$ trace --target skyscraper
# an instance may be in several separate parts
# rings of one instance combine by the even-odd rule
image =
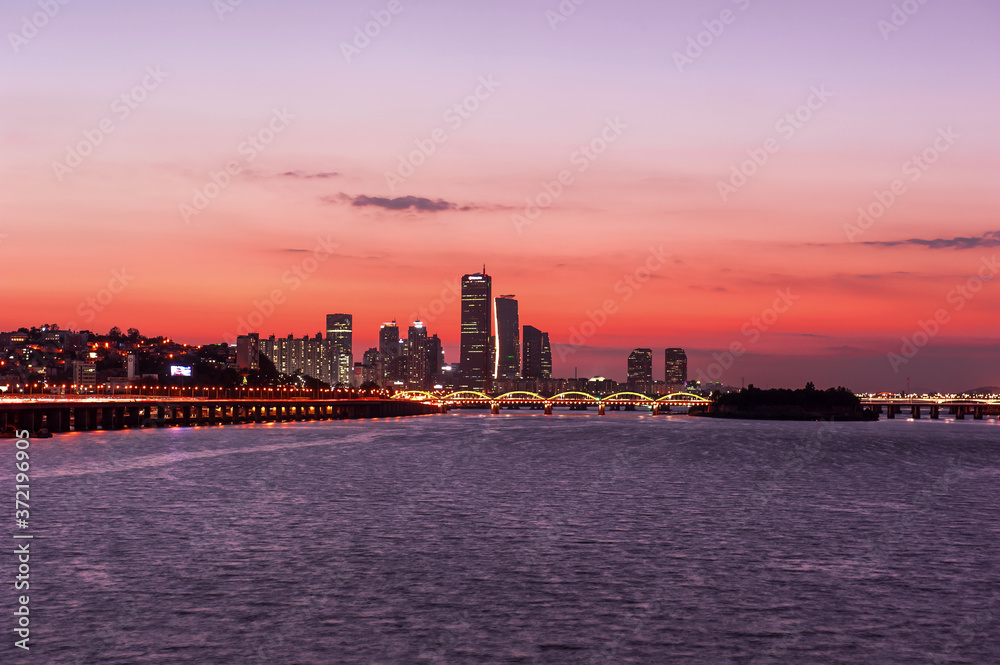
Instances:
[[[460,352],[461,382],[463,386],[470,389],[483,390],[487,387],[488,379],[492,374],[492,369],[488,365],[490,358],[490,351],[492,288],[490,276],[486,274],[484,268],[484,272],[462,276],[462,287],[461,336]]]
[[[400,342],[399,329],[395,321],[382,324],[379,335],[379,354],[383,369],[383,388],[388,383],[403,379],[402,362],[402,346]]]
[[[333,341],[333,358],[335,381],[350,386],[353,363],[352,340],[353,334],[353,318],[351,314],[328,314],[326,318],[327,326],[326,339]]]
[[[524,325],[523,330],[523,355],[522,378],[529,379],[550,379],[552,374],[552,364],[548,333],[544,333],[532,326]]]
[[[553,370],[551,350],[549,338],[549,333],[543,331],[542,335],[541,350],[541,359],[540,364],[541,372],[540,379],[551,379]]]
[[[687,383],[687,366],[688,362],[685,350],[681,348],[669,348],[665,350],[665,381],[666,385],[683,386]]]
[[[493,379],[508,380],[517,379],[520,375],[520,330],[518,316],[518,302],[513,295],[504,295],[495,299],[495,341]]]
[[[429,337],[427,341],[427,355],[428,371],[431,376],[437,375],[441,373],[444,362],[444,355],[442,343],[437,334]]]
[[[628,359],[628,385],[632,390],[648,391],[653,383],[653,353],[651,349],[640,348],[633,350]]]
[[[406,348],[406,368],[407,376],[406,381],[407,387],[416,388],[422,388],[427,385],[430,374],[428,370],[428,356],[427,352],[428,344],[427,330],[419,320],[409,327]]]

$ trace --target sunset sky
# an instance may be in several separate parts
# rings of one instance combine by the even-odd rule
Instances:
[[[4,37],[0,121],[2,179],[0,330],[49,323],[104,332],[115,325],[196,343],[222,342],[253,314],[261,335],[315,334],[331,312],[354,314],[355,359],[376,342],[379,323],[395,318],[403,328],[423,310],[429,330],[443,337],[448,361],[458,361],[459,304],[451,295],[458,278],[486,267],[497,294],[517,294],[521,322],[551,333],[556,375],[625,377],[627,353],[636,346],[655,349],[655,377],[662,379],[664,347],[687,348],[691,374],[764,386],[845,385],[859,391],[913,389],[962,390],[1000,383],[1000,186],[1000,5],[993,0],[895,3],[889,0],[652,2],[374,0],[365,2],[190,0],[166,2],[11,0],[0,9]],[[722,355],[735,343],[743,344],[738,358]],[[859,208],[875,213],[859,224]],[[919,349],[903,349],[916,333]]]

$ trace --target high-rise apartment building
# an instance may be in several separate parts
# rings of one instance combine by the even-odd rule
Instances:
[[[270,359],[279,373],[290,376],[298,374],[310,377],[334,386],[338,380],[333,361],[333,340],[324,339],[319,332],[313,337],[294,338],[291,334],[284,338],[276,338],[273,334],[267,340],[260,340],[260,353]]]
[[[236,354],[236,362],[238,370],[259,370],[260,340],[258,333],[250,333],[247,335],[237,337]]]
[[[461,346],[460,354],[461,382],[464,388],[480,390],[486,389],[492,370],[489,366],[490,350],[492,290],[491,277],[486,274],[485,270],[481,273],[465,275],[462,279]]]
[[[669,386],[684,386],[687,382],[687,374],[688,362],[685,350],[681,348],[669,348],[665,350],[665,383]]]
[[[333,341],[333,362],[335,370],[336,381],[345,385],[351,385],[353,364],[354,366],[352,345],[353,341],[353,318],[351,314],[341,314],[328,314],[326,318],[326,339]]]
[[[493,378],[500,380],[510,380],[517,379],[520,375],[520,329],[518,315],[518,302],[513,295],[504,295],[495,299],[494,307],[495,317],[495,341]]]

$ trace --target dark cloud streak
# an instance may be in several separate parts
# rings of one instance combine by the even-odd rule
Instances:
[[[338,195],[320,197],[324,202],[336,204],[349,204],[355,207],[371,207],[380,208],[391,211],[411,211],[432,213],[450,211],[458,211],[463,212],[481,209],[477,206],[461,205],[441,199],[434,200],[423,197],[409,196],[390,198],[364,195],[352,196],[342,193]]]
[[[974,237],[962,237],[931,239],[911,239],[895,241],[866,241],[861,243],[868,246],[885,247],[915,246],[924,247],[931,249],[954,249],[961,250],[983,248],[1000,247],[1000,231],[993,231]]]

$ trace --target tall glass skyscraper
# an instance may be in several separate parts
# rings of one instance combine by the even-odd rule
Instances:
[[[353,335],[353,318],[351,314],[344,314],[328,314],[326,318],[326,339],[333,342],[333,358],[335,381],[347,385],[351,384],[353,365],[352,339]]]
[[[493,378],[501,380],[512,380],[520,377],[520,331],[518,315],[518,303],[513,295],[504,295],[495,299],[495,340]]]
[[[486,274],[484,269],[481,273],[466,275],[462,278],[461,338],[460,351],[461,382],[464,388],[480,390],[486,389],[489,377],[494,373],[489,365],[490,351],[492,288],[490,276]]]
[[[549,333],[543,331],[541,345],[541,357],[540,366],[541,370],[540,379],[551,379],[553,374],[553,368],[551,350],[549,338]]]

